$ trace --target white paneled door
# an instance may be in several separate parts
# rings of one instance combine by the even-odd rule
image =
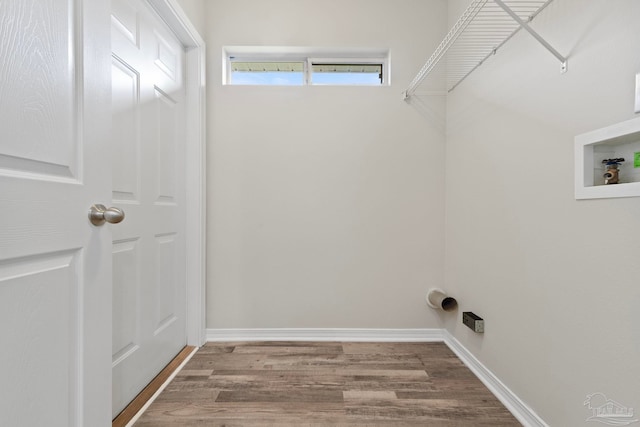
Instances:
[[[184,54],[182,45],[143,0],[112,0],[112,91],[113,131],[111,143],[113,154],[112,204],[126,211],[127,220],[113,229],[113,332],[112,349],[113,379],[113,418],[172,360],[186,344],[185,225],[185,123]]]
[[[4,426],[99,427],[108,425],[110,410],[111,370],[110,349],[111,321],[111,232],[117,225],[93,226],[88,219],[89,208],[93,203],[109,204],[111,197],[110,109],[109,34],[109,2],[90,0],[4,0],[0,2],[0,381],[0,424]]]

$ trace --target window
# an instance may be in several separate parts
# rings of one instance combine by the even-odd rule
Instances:
[[[231,60],[230,65],[230,84],[239,85],[303,85],[305,82],[305,62],[255,62],[235,61]]]
[[[311,61],[311,84],[324,85],[383,85],[383,63],[377,63],[339,62],[325,63]]]
[[[316,85],[339,85],[384,86],[389,85],[389,68],[388,51],[367,49],[361,50],[339,50],[288,48],[225,48],[225,67],[223,75],[223,84],[232,85],[283,85],[287,86]]]

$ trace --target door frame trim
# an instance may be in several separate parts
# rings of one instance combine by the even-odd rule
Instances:
[[[206,109],[205,42],[176,0],[145,0],[164,21],[182,44],[186,47],[185,56],[186,98],[186,165],[186,230],[185,234],[186,252],[186,325],[187,345],[199,347],[205,343],[206,337],[205,317],[206,267]]]

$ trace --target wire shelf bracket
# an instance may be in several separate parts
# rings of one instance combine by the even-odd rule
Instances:
[[[407,100],[412,96],[428,75],[432,73],[438,64],[446,57],[447,67],[446,73],[447,87],[448,93],[456,87],[518,32],[523,29],[527,32],[561,62],[561,73],[565,73],[568,69],[568,59],[559,52],[528,24],[554,0],[473,0],[403,93],[403,99]]]

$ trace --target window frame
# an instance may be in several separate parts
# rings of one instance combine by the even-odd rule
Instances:
[[[308,79],[306,84],[313,86],[367,86],[371,87],[384,86],[388,86],[387,82],[388,56],[385,58],[361,57],[344,58],[342,57],[308,57],[307,60],[306,70]],[[338,84],[316,83],[313,82],[313,65],[326,65],[324,64],[349,65],[381,65],[381,83],[361,84],[336,83]]]
[[[223,85],[236,86],[289,86],[293,87],[308,86],[372,87],[385,87],[391,85],[390,61],[390,53],[388,49],[373,49],[369,48],[357,49],[329,49],[266,47],[223,47]],[[298,62],[303,63],[303,84],[299,85],[259,84],[234,84],[232,80],[232,62]],[[382,79],[380,83],[362,84],[338,83],[313,83],[313,64],[318,65],[326,64],[363,65],[382,65]]]

